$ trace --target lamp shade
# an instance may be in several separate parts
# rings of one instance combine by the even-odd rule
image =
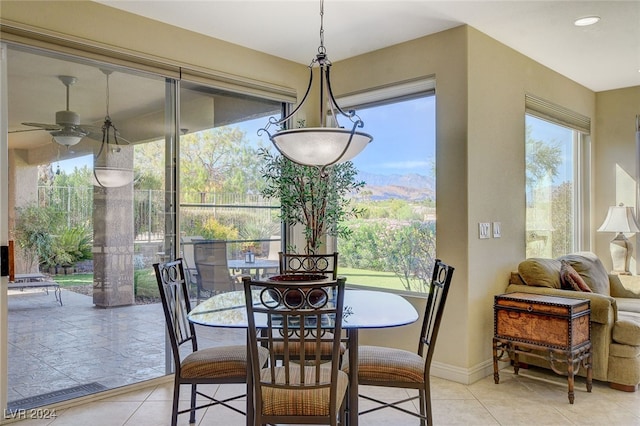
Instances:
[[[299,128],[301,129],[283,130],[271,136],[272,142],[281,153],[295,163],[311,166],[323,166],[341,162],[349,161],[360,153],[373,138],[364,132],[353,132],[340,128]]]
[[[130,183],[133,181],[133,170],[129,169],[117,168],[112,167],[96,166],[94,169],[94,186],[98,186],[106,188],[110,188],[121,187]]]
[[[622,204],[619,206],[610,206],[606,217],[598,232],[632,233],[640,232],[640,228],[634,216],[632,207],[626,207]]]

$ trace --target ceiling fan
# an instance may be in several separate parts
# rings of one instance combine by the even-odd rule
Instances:
[[[56,111],[56,117],[55,124],[47,124],[31,122],[23,122],[22,125],[36,127],[39,129],[19,130],[13,132],[18,132],[38,130],[46,130],[51,134],[55,142],[66,147],[79,143],[81,139],[92,134],[100,133],[101,129],[94,126],[81,125],[79,114],[69,109],[69,99],[70,87],[77,82],[77,78],[72,76],[58,76],[59,80],[66,86],[66,109],[62,111]]]

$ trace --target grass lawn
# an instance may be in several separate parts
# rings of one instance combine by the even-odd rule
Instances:
[[[147,269],[143,270],[135,270],[135,290],[136,296],[153,297],[158,297],[158,289],[154,269]],[[62,275],[56,275],[52,278],[63,288],[68,287],[89,285],[93,285],[93,273],[82,273],[84,274]]]
[[[400,279],[392,272],[385,272],[348,268],[340,267],[338,270],[339,275],[347,277],[347,285],[351,283],[352,284],[383,288],[403,291],[405,289]]]
[[[339,275],[347,277],[347,284],[353,284],[404,291],[405,289],[399,278],[392,272],[383,272],[341,267],[339,270]],[[136,296],[153,297],[158,297],[158,291],[154,269],[135,270],[135,282]],[[54,280],[59,283],[62,288],[67,287],[87,285],[93,285],[93,274],[90,273],[86,274],[60,275],[55,275]]]
[[[56,275],[52,277],[54,281],[58,283],[62,287],[66,287],[88,285],[93,285],[93,273],[81,273],[83,274],[61,275]]]

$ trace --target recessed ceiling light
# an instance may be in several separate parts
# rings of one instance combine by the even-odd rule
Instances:
[[[577,26],[587,26],[595,24],[600,21],[600,17],[596,16],[589,16],[585,17],[579,18],[574,21],[574,25]]]

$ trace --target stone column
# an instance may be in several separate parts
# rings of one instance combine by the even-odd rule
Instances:
[[[134,250],[133,188],[133,184],[129,183],[121,187],[111,188],[94,187],[94,208],[93,212],[94,244],[93,256],[94,270],[93,302],[96,306],[105,308],[133,304],[135,300],[134,289],[134,268],[133,264]],[[126,146],[116,153],[110,153],[109,158],[102,156],[97,160],[95,164],[132,169],[133,163],[133,146]]]

